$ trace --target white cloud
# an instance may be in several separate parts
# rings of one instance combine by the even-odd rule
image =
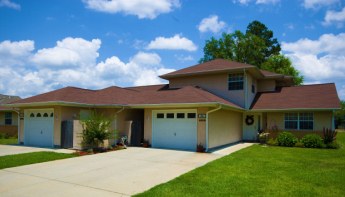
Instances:
[[[21,6],[19,4],[12,2],[9,0],[1,0],[0,3],[0,7],[6,7],[18,10],[22,9],[21,8]]]
[[[329,6],[339,2],[339,0],[304,0],[303,5],[306,9],[316,9],[323,6]]]
[[[255,0],[256,4],[275,4],[281,1],[279,0],[256,0],[256,2]],[[234,0],[233,3],[237,3],[238,1],[238,3],[243,5],[247,5],[253,1],[254,0]]]
[[[190,55],[187,56],[183,55],[174,55],[176,59],[180,61],[181,62],[193,61],[195,59]]]
[[[28,58],[31,54],[31,53],[34,49],[34,41],[30,40],[16,42],[12,42],[8,40],[6,40],[0,43],[0,65],[5,66],[13,66],[22,65],[24,60]]]
[[[256,3],[257,4],[275,4],[281,1],[279,0],[257,0]]]
[[[148,0],[83,0],[87,8],[98,11],[102,12],[111,13],[117,13],[121,12],[127,15],[136,15],[140,19],[146,18],[153,19],[157,17],[158,15],[171,12],[175,8],[181,7],[179,0],[154,0],[156,1]]]
[[[158,37],[156,38],[148,44],[147,49],[158,49],[177,50],[182,50],[193,51],[197,50],[197,46],[190,40],[188,38],[182,37],[179,35],[177,34],[172,37],[168,38],[162,37]]]
[[[107,59],[103,62],[101,62],[95,67],[96,71],[102,78],[115,79],[124,83],[131,83],[134,85],[146,85],[159,84],[164,82],[157,76],[174,71],[173,69],[168,69],[161,65],[161,59],[157,53],[151,53],[139,52],[135,55],[126,63],[120,60],[118,57],[114,56]]]
[[[212,15],[207,18],[202,19],[198,27],[198,30],[201,32],[206,32],[211,31],[209,32],[217,33],[219,32],[226,27],[226,23],[223,21],[219,21],[217,15]]]
[[[0,43],[0,92],[4,94],[18,95],[23,97],[27,97],[67,86],[74,86],[84,88],[96,89],[103,88],[114,85],[122,86],[145,85],[163,83],[164,81],[157,76],[173,71],[175,70],[166,68],[161,64],[161,58],[158,54],[154,53],[139,52],[131,57],[127,62],[120,60],[120,58],[113,56],[101,62],[97,62],[98,53],[101,43],[100,39],[87,40],[80,38],[66,38],[57,42],[56,46],[51,48],[39,49],[36,53],[34,50],[34,41],[17,41],[19,42],[4,41]]]
[[[329,34],[325,34],[321,36],[316,40],[305,39],[301,39],[295,42],[290,43],[282,42],[282,48],[283,52],[289,57],[290,57],[293,63],[296,67],[304,76],[306,81],[334,82],[336,83],[338,87],[345,85],[345,80],[344,82],[345,74],[345,52],[345,33],[341,33],[337,35]]]
[[[89,64],[95,64],[97,56],[99,56],[98,51],[102,42],[98,39],[94,39],[90,42],[81,38],[73,38],[69,37],[57,42],[57,45],[52,48],[45,48],[40,50],[33,56],[32,61],[36,64],[42,66],[59,66],[63,67],[78,66],[85,66]]]
[[[326,25],[336,24],[338,27],[342,27],[344,22],[345,22],[345,7],[340,11],[338,12],[329,10],[329,11],[326,12],[326,16],[325,16],[323,24]]]

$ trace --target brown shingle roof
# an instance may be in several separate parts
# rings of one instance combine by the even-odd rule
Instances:
[[[173,77],[180,76],[195,74],[209,73],[213,73],[217,72],[226,71],[237,69],[248,68],[254,68],[255,66],[247,64],[232,61],[223,59],[216,59],[203,63],[199,64],[189,67],[182,69],[166,74],[159,76],[164,79],[168,79]]]
[[[197,87],[190,86],[174,89],[170,89],[168,85],[155,85],[151,86],[147,86],[124,88],[114,86],[99,90],[90,90],[72,87],[68,87],[35,96],[12,103],[14,105],[38,103],[42,103],[57,102],[92,105],[107,105],[111,106],[138,105],[174,104],[189,104],[212,103],[218,103],[227,105],[231,107],[242,109],[242,108],[231,102],[221,98],[207,91]]]
[[[288,87],[281,88],[281,90],[273,92],[259,93],[256,97],[252,105],[251,110],[273,110],[296,109],[338,109],[340,106],[340,102],[337,93],[336,88],[334,83],[330,83],[328,84],[304,85],[300,86]]]

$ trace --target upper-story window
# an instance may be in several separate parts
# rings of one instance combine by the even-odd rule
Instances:
[[[228,90],[243,90],[243,74],[229,74],[228,83]]]
[[[12,125],[12,112],[5,112],[5,125]]]

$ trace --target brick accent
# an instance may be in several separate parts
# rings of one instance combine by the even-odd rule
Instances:
[[[13,137],[18,135],[18,127],[14,125],[0,125],[0,133],[3,133],[8,135],[9,136]]]

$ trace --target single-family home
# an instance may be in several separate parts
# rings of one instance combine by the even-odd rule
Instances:
[[[78,120],[89,115],[92,110],[100,112],[113,120],[112,127],[119,131],[120,135],[126,135],[132,145],[140,145],[141,141],[148,140],[154,148],[178,149],[195,151],[198,144],[202,145],[209,151],[218,147],[241,141],[255,141],[260,130],[269,130],[274,136],[276,132],[284,130],[292,131],[298,135],[303,135],[307,133],[320,133],[324,127],[334,129],[334,111],[340,107],[335,83],[294,86],[292,77],[259,69],[255,66],[222,59],[218,59],[199,64],[159,76],[168,81],[168,84],[122,88],[114,86],[98,90],[92,90],[73,87],[67,87],[17,101],[8,106],[18,109],[22,117],[19,130],[19,139],[23,144],[38,146],[64,146],[64,122],[71,121],[72,134],[67,135],[75,148],[80,142],[77,135],[82,129]]]

